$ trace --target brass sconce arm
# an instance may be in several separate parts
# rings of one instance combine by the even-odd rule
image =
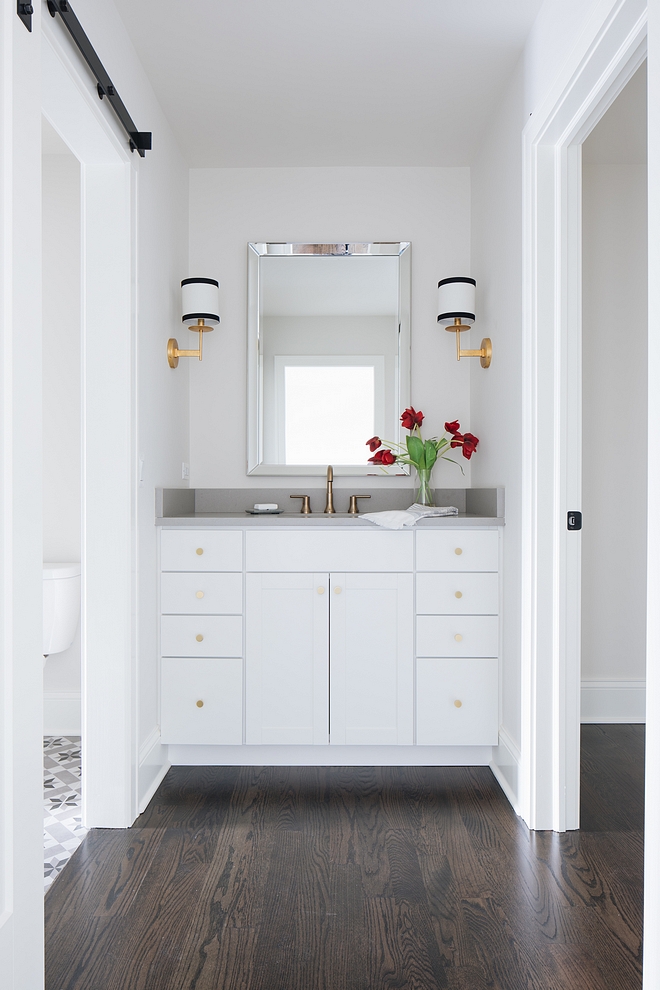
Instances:
[[[167,351],[168,361],[170,368],[177,368],[179,357],[197,357],[202,362],[202,349],[203,333],[212,331],[214,328],[205,324],[204,319],[199,319],[197,325],[192,325],[188,328],[193,332],[199,332],[199,345],[196,350],[186,349],[179,349],[177,340],[171,337],[168,341]]]
[[[456,333],[456,344],[457,360],[460,361],[461,357],[479,357],[480,361],[481,367],[486,368],[490,366],[492,355],[492,346],[490,338],[483,338],[481,344],[481,349],[461,349],[460,342],[460,333],[472,329],[469,325],[462,324],[460,317],[456,317],[453,324],[445,327],[446,331]]]

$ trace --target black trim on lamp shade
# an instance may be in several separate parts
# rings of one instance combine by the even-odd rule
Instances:
[[[476,288],[476,279],[469,277],[449,277],[451,278],[446,278],[438,282],[438,288],[443,285],[451,283],[466,283],[474,285]]]
[[[438,315],[437,322],[446,319],[453,319],[457,318],[470,320],[476,323],[476,317],[474,313],[464,312],[446,312]]]
[[[212,320],[220,323],[220,316],[217,314],[198,312],[200,313],[190,313],[182,315],[182,322],[186,322],[188,320]]]
[[[209,278],[195,277],[192,277],[181,280],[181,287],[188,284],[195,284],[200,283],[213,285],[219,288],[219,281]]]

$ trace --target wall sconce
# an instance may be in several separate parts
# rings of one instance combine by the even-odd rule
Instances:
[[[179,357],[197,357],[202,361],[202,347],[203,333],[213,330],[220,322],[219,309],[219,284],[217,280],[206,278],[188,278],[181,281],[182,299],[182,321],[191,331],[199,333],[199,345],[197,350],[180,350],[176,339],[171,337],[168,341],[167,350],[168,361],[170,368],[177,368]]]
[[[460,333],[469,330],[475,319],[476,280],[468,277],[445,278],[438,282],[438,313],[437,322],[445,325],[445,330],[456,333],[456,343],[457,361],[464,357],[480,357],[481,366],[486,369],[490,366],[492,354],[491,338],[484,338],[481,343],[481,348],[477,350],[462,350],[460,346]]]

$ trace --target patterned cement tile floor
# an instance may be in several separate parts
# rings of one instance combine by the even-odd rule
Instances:
[[[44,891],[51,885],[87,833],[81,822],[81,738],[77,736],[45,736],[43,741],[44,749]]]

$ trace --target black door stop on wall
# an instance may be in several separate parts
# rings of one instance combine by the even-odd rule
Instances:
[[[152,132],[139,132],[116,90],[105,68],[67,0],[47,0],[48,10],[53,18],[58,14],[97,81],[97,89],[100,99],[107,99],[128,136],[131,152],[137,150],[140,157],[145,157],[145,151],[152,148]],[[19,8],[26,5],[19,4]]]

